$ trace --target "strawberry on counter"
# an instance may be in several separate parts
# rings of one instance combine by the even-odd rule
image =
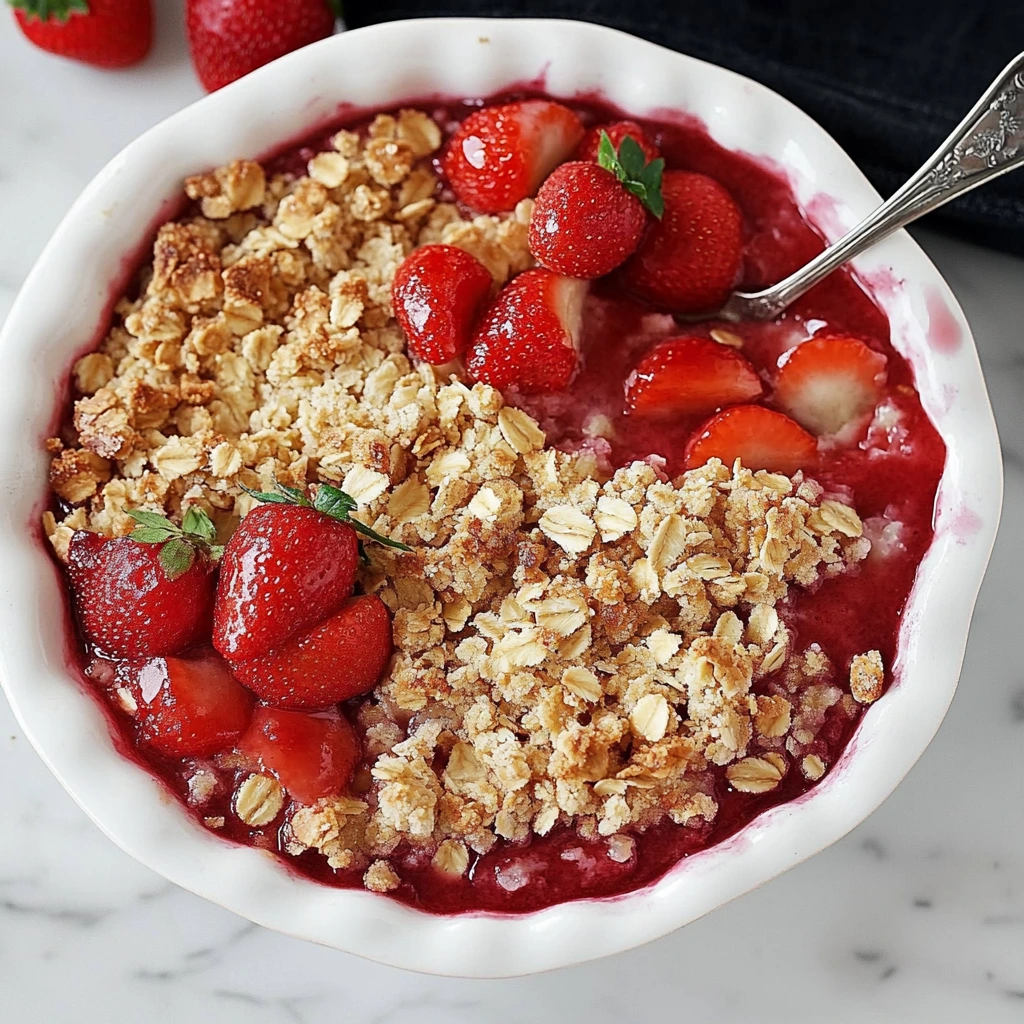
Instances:
[[[37,46],[51,53],[105,69],[123,68],[139,62],[148,54],[152,44],[153,18],[150,0],[8,0],[22,33]]]
[[[253,70],[296,49],[331,35],[340,12],[337,0],[289,0],[286,4],[276,0],[186,0],[186,29],[194,66],[202,84],[211,93]]]

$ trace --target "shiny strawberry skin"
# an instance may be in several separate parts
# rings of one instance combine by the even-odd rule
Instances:
[[[660,154],[658,148],[647,136],[642,127],[633,121],[625,120],[593,127],[586,132],[575,156],[575,160],[597,162],[601,131],[606,132],[614,148],[618,150],[624,138],[629,136],[636,142],[648,161],[658,158]]]
[[[661,186],[665,209],[662,219],[653,223],[638,250],[623,269],[624,282],[634,293],[660,307],[679,313],[696,313],[713,311],[722,305],[739,279],[743,255],[743,226],[741,211],[724,187],[705,175],[682,171],[666,171]]]
[[[377,683],[389,659],[392,648],[392,626],[389,611],[380,599],[373,595],[362,595],[351,598],[328,620],[261,657],[233,664],[234,675],[262,700],[280,707],[299,709],[323,708],[369,691]]]
[[[469,343],[475,321],[489,293],[493,282],[490,272],[470,253],[450,245],[432,244],[415,249],[400,265],[394,276],[392,298],[394,314],[407,338],[410,351],[420,359],[435,365],[445,364],[463,354]]]
[[[152,659],[129,670],[127,680],[121,675],[137,705],[135,716],[138,741],[173,758],[205,756],[231,748],[236,740],[248,727],[254,702],[250,693],[234,679],[226,663],[209,646],[194,650],[183,656]]]
[[[194,644],[209,640],[216,582],[215,568],[205,556],[197,552],[194,564],[183,574],[170,581],[158,559],[163,545],[138,543],[125,537],[110,539],[94,533],[79,531],[74,534],[69,545],[67,572],[74,592],[77,620],[87,640],[106,655],[121,658],[135,658],[174,654]]]
[[[647,224],[647,216],[639,199],[625,189],[612,173],[592,162],[573,161],[561,165],[554,170],[538,191],[529,227],[529,246],[534,257],[544,266],[566,276],[589,279],[603,276],[621,264],[636,250]]]
[[[849,423],[861,420],[871,412],[882,396],[887,360],[858,339],[845,337],[815,337],[803,342],[787,352],[781,361],[773,399],[781,408],[810,431],[821,435],[836,433]]]
[[[692,469],[704,465],[709,459],[717,457],[730,467],[738,457],[746,468],[754,471],[763,470],[791,475],[798,470],[812,468],[817,456],[817,441],[793,420],[783,414],[759,405],[738,405],[719,412],[699,427],[687,445],[685,453],[685,469]]]
[[[222,655],[232,661],[248,660],[262,655],[334,614],[352,593],[359,558],[357,536],[352,527],[304,505],[268,504],[255,507],[241,522],[226,547],[222,557],[214,611],[213,644]]]
[[[205,89],[212,92],[281,56],[332,34],[336,18],[328,0],[289,0],[288,4],[276,0],[186,0],[186,32],[195,70]]]
[[[16,9],[15,14],[20,30],[34,44],[47,52],[105,69],[115,69],[130,66],[144,59],[151,49],[153,33],[153,14],[150,0],[89,0],[89,12],[70,12],[64,20],[55,15],[42,19],[21,9]]]
[[[512,210],[518,202],[534,193],[551,170],[571,154],[583,136],[583,127],[576,114],[567,107],[549,100],[527,100],[480,109],[463,120],[451,138],[442,159],[442,171],[459,201],[478,212],[495,213]]]
[[[521,273],[503,289],[481,320],[468,353],[467,368],[471,377],[500,389],[515,388],[524,393],[558,392],[568,386],[578,369],[579,330],[586,284],[540,268]]]
[[[737,351],[707,338],[697,337],[680,337],[660,343],[647,353],[627,380],[625,391],[627,409],[635,415],[653,419],[706,415],[726,406],[753,401],[761,396],[763,389],[761,381],[751,363]]]
[[[360,759],[360,742],[352,726],[337,712],[310,713],[257,705],[250,725],[238,742],[238,749],[260,767],[276,776],[292,798],[303,804],[311,804],[320,798],[339,794],[347,786]]]

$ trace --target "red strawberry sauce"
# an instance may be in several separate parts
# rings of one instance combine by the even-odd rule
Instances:
[[[551,441],[570,448],[591,448],[613,466],[655,455],[669,477],[680,470],[684,446],[697,423],[691,420],[650,423],[623,414],[623,381],[653,341],[685,333],[707,336],[712,328],[724,328],[743,337],[743,351],[764,378],[768,395],[779,355],[797,342],[820,332],[857,336],[888,358],[887,404],[900,413],[896,427],[876,427],[824,452],[811,474],[829,489],[853,501],[873,538],[886,531],[858,572],[824,582],[814,594],[795,589],[781,615],[797,635],[798,651],[816,641],[843,675],[852,655],[877,647],[889,667],[895,657],[901,614],[919,563],[931,541],[933,503],[945,456],[945,446],[921,407],[908,363],[891,347],[887,317],[852,275],[840,271],[817,287],[774,324],[733,324],[711,321],[682,325],[626,296],[615,274],[595,284],[586,303],[582,347],[585,366],[566,394],[527,398],[509,396],[541,419]],[[651,884],[683,858],[732,835],[768,807],[796,797],[811,786],[793,769],[778,790],[759,797],[732,792],[722,779],[719,788],[720,811],[713,825],[700,829],[664,823],[636,837],[636,853],[623,864],[608,858],[606,841],[586,842],[566,828],[516,848],[503,842],[472,864],[468,879],[451,880],[431,868],[428,857],[392,858],[405,884],[391,897],[431,913],[490,911],[520,914],[571,899],[617,895]],[[755,159],[721,149],[697,123],[676,116],[669,122],[643,123],[671,167],[712,175],[729,190],[742,208],[746,232],[742,288],[756,288],[780,279],[822,249],[822,239],[803,218],[783,177]],[[224,827],[217,833],[232,841],[279,851],[279,822],[255,831],[242,824],[230,809],[231,778],[223,778],[212,799],[193,815],[198,819],[224,816]],[[122,715],[115,715],[120,745],[186,799],[185,774],[193,765],[134,748],[130,727]],[[281,852],[282,863],[320,882],[343,887],[361,887],[361,872],[333,872],[317,853],[295,858]],[[819,734],[820,754],[834,766],[855,727],[837,718]],[[338,126],[274,158],[271,169],[301,169]],[[619,113],[591,100],[574,105],[587,125],[615,120]],[[427,104],[449,128],[479,104]],[[605,416],[612,427],[610,439],[585,436],[596,415]],[[359,699],[341,707],[353,723]],[[112,673],[110,666],[94,663],[90,675]],[[356,772],[356,787],[366,778],[365,766]]]

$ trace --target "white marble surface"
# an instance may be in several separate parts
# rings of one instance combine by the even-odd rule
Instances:
[[[1024,521],[1018,511],[1024,501],[1024,263],[922,231],[920,239],[951,282],[974,328],[999,421],[1007,467],[1006,515],[974,623],[960,691],[939,736],[898,792],[852,835],[810,862],[673,936],[610,960],[529,979],[495,982],[431,979],[407,974],[260,929],[165,882],[118,851],[79,811],[28,746],[4,701],[0,700],[0,1018],[9,1024],[146,1020],[151,1024],[215,1018],[221,1024],[317,1024],[334,1020],[431,1024],[530,1019],[537,1021],[651,1019],[783,1022],[1024,1022],[1024,670],[1017,655]],[[185,55],[174,0],[160,4],[160,44],[143,67],[111,76],[51,59],[24,45],[5,13],[0,23],[0,319],[58,219],[96,170],[137,133],[201,94]]]

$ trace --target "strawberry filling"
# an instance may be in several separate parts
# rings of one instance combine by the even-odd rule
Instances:
[[[541,266],[517,273],[498,290],[487,247],[469,233],[455,234],[474,254],[446,243],[424,245],[401,264],[389,295],[417,374],[452,373],[492,385],[538,421],[550,446],[587,455],[604,474],[635,460],[648,461],[665,480],[713,458],[818,481],[827,494],[854,496],[873,552],[856,571],[789,594],[778,614],[803,644],[818,644],[838,665],[871,648],[892,665],[904,602],[932,535],[931,512],[946,450],[920,404],[909,366],[891,345],[887,318],[850,273],[836,272],[775,323],[727,323],[714,315],[733,287],[755,288],[783,277],[823,247],[781,177],[753,160],[722,149],[696,124],[625,122],[603,105],[517,99],[480,108],[454,104],[436,112],[449,133],[436,165],[466,214],[510,211],[535,194],[529,248]],[[392,651],[422,608],[413,584],[402,594],[359,585],[360,545],[385,539],[351,513],[356,503],[329,485],[310,496],[283,485],[244,518],[219,555],[213,523],[195,516],[190,528],[142,519],[137,541],[74,534],[68,567],[79,630],[92,655],[85,674],[129,715],[119,719],[128,744],[213,827],[229,838],[279,852],[288,849],[287,828],[245,825],[232,810],[231,787],[254,773],[272,776],[298,806],[337,796],[356,803],[375,800],[373,759],[416,731],[418,708],[398,707],[385,684]],[[596,857],[575,829],[559,827],[521,847],[503,841],[474,854],[469,874],[455,881],[411,854],[393,896],[432,912],[527,911],[581,896],[608,896],[648,885],[686,856],[733,834],[767,807],[807,791],[808,780],[793,770],[772,793],[734,792],[721,777],[714,793],[721,810],[712,823],[681,826],[665,820],[639,831],[613,857]],[[856,723],[830,709],[820,715],[819,750],[831,765],[840,757]],[[331,885],[360,885],[360,871],[332,867],[306,852],[287,861]],[[279,157],[272,169],[294,171],[330,144],[331,132]],[[456,581],[444,601],[449,628],[458,633],[460,595]],[[382,442],[373,455],[384,477],[403,455]],[[423,578],[426,560],[391,550],[386,559],[411,558],[407,582]],[[481,532],[497,494],[474,502]],[[440,676],[415,680],[426,695],[450,684]],[[431,769],[449,771],[451,743]],[[422,513],[431,498],[404,497]],[[396,499],[383,520],[400,518]],[[217,780],[197,797],[202,777]]]

